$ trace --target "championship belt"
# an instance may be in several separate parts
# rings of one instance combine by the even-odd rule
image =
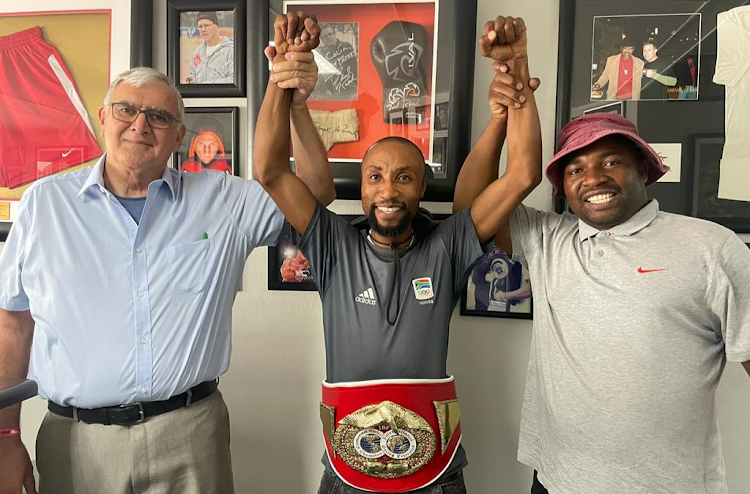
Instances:
[[[460,409],[453,376],[444,379],[432,380],[380,380],[331,384],[323,381],[320,411],[328,458],[337,475],[347,484],[359,489],[385,493],[394,493],[414,490],[425,487],[437,480],[449,466],[461,440]]]

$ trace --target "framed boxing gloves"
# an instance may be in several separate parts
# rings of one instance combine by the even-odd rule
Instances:
[[[237,176],[239,172],[239,107],[187,107],[185,111],[185,124],[187,131],[180,148],[173,156],[172,166],[182,172],[199,172],[205,169],[215,170]]]
[[[368,147],[381,138],[396,135],[412,140],[421,150],[432,171],[428,181],[426,200],[451,201],[456,178],[470,147],[470,139],[474,40],[472,34],[476,29],[476,0],[406,0],[394,1],[372,0],[263,0],[270,11],[265,17],[272,19],[278,13],[301,10],[316,15],[321,27],[321,43],[314,53],[319,69],[319,82],[308,103],[316,127],[327,148],[336,184],[338,199],[359,199],[360,167],[361,159]],[[265,81],[251,81],[250,93],[263,93],[255,87],[265,87]],[[250,52],[262,50],[250,40]],[[259,11],[256,21],[263,17]]]
[[[474,266],[461,300],[461,315],[523,319],[532,319],[533,309],[532,289],[527,266],[519,261],[514,261],[502,250],[496,247],[477,261]]]
[[[5,95],[0,100],[0,148],[0,241],[4,241],[13,223],[17,218],[19,201],[24,191],[39,179],[55,174],[67,173],[92,164],[102,154],[104,144],[97,115],[112,77],[132,66],[151,64],[151,1],[137,0],[131,3],[114,0],[101,0],[93,7],[89,0],[62,0],[55,2],[40,0],[25,0],[21,2],[3,2],[0,8],[0,39],[3,47],[0,76],[0,91]]]
[[[210,97],[235,96],[245,96],[245,81],[246,66],[245,47],[246,25],[246,2],[242,0],[167,0],[167,63],[168,75],[175,83],[183,96]]]

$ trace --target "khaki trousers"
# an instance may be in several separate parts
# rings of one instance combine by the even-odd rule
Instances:
[[[187,407],[147,419],[144,423],[128,426],[88,424],[63,417],[48,412],[38,433],[36,453],[40,479],[39,494],[230,494],[234,493],[231,464],[229,416],[221,394],[218,390],[209,396]]]

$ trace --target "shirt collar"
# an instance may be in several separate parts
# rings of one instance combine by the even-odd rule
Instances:
[[[659,211],[659,205],[657,200],[653,199],[622,224],[617,225],[606,231],[615,236],[626,236],[633,235],[649,225],[656,217]],[[587,239],[597,235],[601,231],[579,219],[579,241],[582,242]]]
[[[78,198],[85,193],[90,187],[97,186],[103,193],[107,190],[104,184],[103,176],[104,166],[106,158],[106,153],[100,157],[92,168],[90,173],[77,195]],[[170,167],[166,167],[164,171],[161,179],[156,181],[149,185],[149,188],[156,183],[166,183],[171,193],[173,201],[177,199],[177,183],[180,179],[180,175],[176,170],[172,170]]]

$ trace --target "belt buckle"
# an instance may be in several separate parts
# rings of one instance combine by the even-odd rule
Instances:
[[[135,424],[139,424],[145,422],[145,414],[143,406],[141,402],[135,402],[135,403],[127,405],[120,405],[120,408],[124,409],[133,407],[137,407],[138,409],[139,414],[140,418],[135,422],[132,423]]]

